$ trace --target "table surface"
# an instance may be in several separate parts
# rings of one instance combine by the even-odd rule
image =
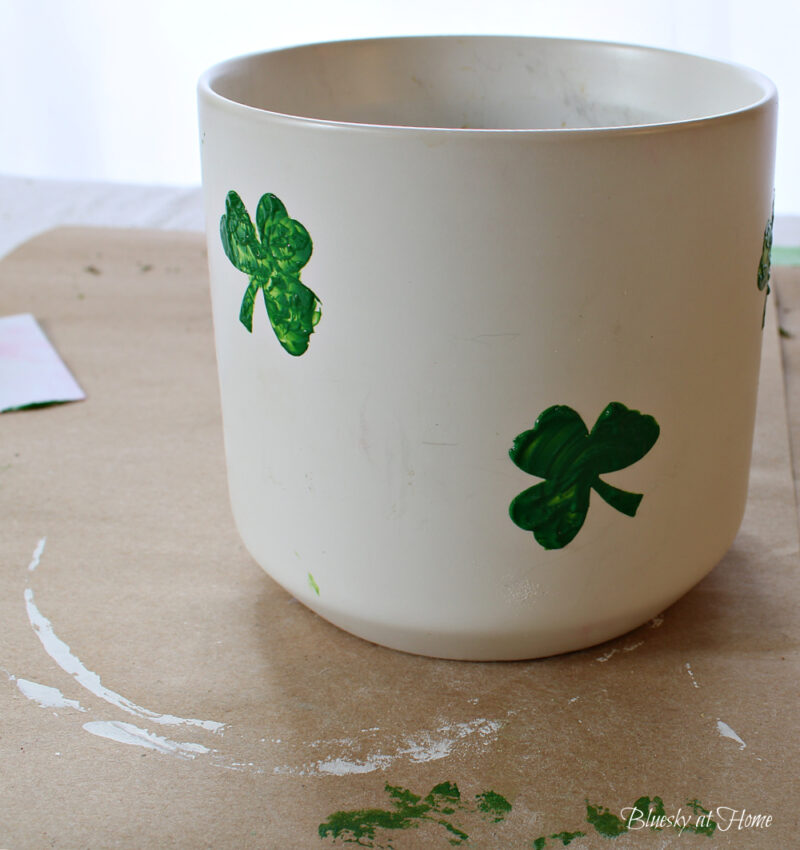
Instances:
[[[750,503],[741,535],[718,569],[656,621],[603,646],[540,662],[476,665],[415,658],[365,643],[322,622],[262,575],[238,542],[226,502],[201,236],[108,230],[48,233],[0,266],[4,310],[40,315],[55,344],[90,390],[90,402],[4,416],[0,464],[5,516],[14,538],[3,542],[0,599],[3,633],[0,756],[0,847],[339,847],[350,829],[382,823],[360,846],[433,849],[461,841],[449,827],[470,832],[470,847],[562,846],[569,834],[572,848],[789,847],[800,826],[790,758],[800,750],[794,717],[797,661],[797,532],[792,498],[781,377],[787,382],[792,425],[796,437],[800,272],[781,270],[774,285],[781,297],[783,376],[773,315],[768,329]],[[613,811],[644,794],[661,796],[670,813],[696,797],[707,803],[772,813],[778,821],[771,831],[702,835],[640,832],[614,837]],[[27,209],[70,209],[78,215],[67,186],[28,185]],[[163,220],[165,227],[198,229],[199,193],[187,190]],[[170,190],[143,190],[130,214],[169,204]],[[100,214],[101,204],[88,210],[106,225],[132,223]],[[112,207],[122,194],[96,187]],[[44,216],[36,230],[60,223]]]

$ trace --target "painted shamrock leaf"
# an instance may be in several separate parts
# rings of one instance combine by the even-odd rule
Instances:
[[[774,203],[773,208],[769,219],[765,228],[762,245],[762,251],[758,267],[757,284],[759,290],[762,291],[766,290],[764,301],[764,306],[762,316],[762,329],[765,324],[766,308],[767,298],[770,293],[769,283],[771,271],[771,256],[773,241]]]
[[[249,276],[250,281],[243,298],[239,318],[248,331],[252,332],[254,306],[258,291],[262,291],[269,320],[280,343],[290,355],[299,356],[307,350],[310,336],[321,317],[320,302],[315,293],[300,281],[300,270],[307,264],[312,252],[312,241],[308,232],[300,222],[290,218],[284,205],[273,193],[264,194],[258,202],[255,227],[239,194],[231,190],[226,197],[226,211],[220,221],[220,235],[225,254],[235,267]]]
[[[517,436],[509,453],[512,460],[521,470],[545,480],[520,493],[512,500],[509,510],[511,518],[519,527],[532,532],[538,543],[546,549],[564,548],[582,528],[589,506],[590,492],[593,488],[607,503],[627,516],[634,517],[643,495],[619,489],[603,481],[599,476],[625,468],[641,459],[657,441],[660,429],[653,417],[628,408],[619,402],[612,402],[603,410],[590,432],[577,412],[566,405],[555,405],[542,412],[531,429]]]

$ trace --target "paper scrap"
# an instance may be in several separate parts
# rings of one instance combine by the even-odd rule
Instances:
[[[83,400],[85,395],[43,332],[32,314],[20,314],[0,318],[0,412],[4,412],[51,404]]]

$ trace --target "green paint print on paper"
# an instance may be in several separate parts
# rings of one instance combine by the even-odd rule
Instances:
[[[467,817],[479,815],[485,823],[501,825],[492,834],[496,846],[511,846],[508,840],[503,839],[506,817],[512,813],[512,806],[505,797],[491,790],[476,794],[472,801],[464,801],[457,785],[451,781],[434,786],[424,798],[402,787],[386,784],[384,789],[391,803],[391,807],[341,811],[333,813],[317,828],[320,838],[381,850],[401,850],[403,831],[431,824],[431,831],[425,835],[425,846],[438,847],[464,845],[470,837],[462,826]],[[537,850],[553,850],[595,833],[607,840],[635,832],[646,843],[645,835],[670,830],[682,836],[686,833],[713,837],[717,827],[709,811],[695,798],[668,815],[660,796],[641,796],[634,803],[615,812],[607,807],[585,801],[584,825],[572,823],[573,827],[527,839],[525,846]],[[453,814],[460,820],[460,825],[455,824]],[[581,816],[577,809],[575,821]]]
[[[605,837],[616,837],[628,832],[628,828],[623,820],[608,809],[602,806],[594,806],[587,803],[586,810],[586,821],[601,835]]]
[[[610,402],[602,412],[589,433],[578,412],[565,405],[555,405],[542,412],[531,429],[517,436],[509,453],[512,460],[521,470],[545,480],[515,496],[508,511],[514,523],[524,530],[532,532],[537,542],[546,549],[562,549],[579,533],[589,509],[590,490],[594,489],[610,506],[630,517],[634,517],[643,496],[617,488],[603,481],[599,476],[628,467],[645,456],[658,439],[660,428],[653,417],[628,408],[619,402]]]
[[[282,347],[293,356],[302,355],[308,348],[310,336],[321,317],[320,302],[315,293],[300,281],[300,272],[312,254],[312,241],[308,232],[300,222],[290,218],[282,201],[271,193],[262,195],[257,207],[255,227],[239,194],[232,190],[226,197],[226,211],[220,221],[220,236],[225,254],[236,268],[248,275],[250,281],[243,298],[239,318],[246,329],[252,333],[254,307],[258,292],[262,291],[269,321]]]
[[[320,590],[318,585],[312,574],[309,572],[307,575],[309,585],[316,595],[319,596],[320,594]]]
[[[681,837],[684,833],[705,835],[712,838],[718,824],[710,818],[710,812],[696,799],[685,804],[688,811],[681,808],[668,816],[661,796],[641,796],[633,805],[621,809],[619,815],[604,806],[591,804],[587,800],[585,821],[603,838],[613,839],[633,831],[642,836],[650,832],[661,832],[666,829],[678,832]],[[588,835],[583,830],[553,833],[535,838],[530,846],[535,850],[569,845],[573,840]]]
[[[573,841],[578,838],[587,836],[585,832],[579,831],[571,832],[564,831],[552,834],[549,836],[542,836],[534,840],[531,846],[535,850],[542,850],[547,846],[548,838],[557,846],[567,846]]]
[[[424,798],[402,787],[386,784],[384,789],[390,800],[391,808],[385,809],[376,808],[334,812],[318,828],[319,838],[330,838],[365,847],[391,849],[394,838],[387,834],[398,830],[417,829],[427,822],[441,827],[440,836],[453,846],[460,845],[467,841],[469,837],[465,831],[453,823],[449,816],[459,813],[464,814],[478,812],[485,819],[493,823],[500,823],[511,810],[511,804],[503,797],[490,789],[475,796],[475,804],[463,801],[457,784],[447,781],[434,786]]]
[[[501,795],[491,790],[476,795],[477,805],[478,810],[485,814],[491,821],[496,823],[503,821],[512,808],[510,803]]]
[[[562,831],[562,832],[551,835],[550,838],[561,843],[562,846],[567,846],[574,840],[580,837],[585,837],[586,833],[581,831],[571,832]]]
[[[660,832],[666,829],[671,829],[680,833],[699,834],[712,837],[717,827],[716,822],[711,819],[711,813],[696,798],[685,803],[690,812],[685,814],[681,807],[674,814],[667,814],[662,798],[658,796],[651,797],[642,796],[631,806],[621,810],[622,817],[618,817],[602,806],[592,806],[587,802],[587,822],[591,823],[600,834],[606,837],[614,837],[632,831],[650,830],[652,832]]]
[[[762,329],[765,325],[766,307],[768,295],[770,294],[769,282],[771,273],[771,258],[773,245],[774,201],[773,202],[773,207],[764,231],[761,256],[759,262],[757,278],[757,284],[759,291],[765,291],[764,304],[762,315]]]
[[[712,837],[717,827],[717,823],[711,819],[711,814],[710,810],[704,807],[696,798],[687,802],[687,807],[691,809],[695,815],[695,819],[694,823],[687,823],[684,828],[687,831],[697,834],[701,834]]]

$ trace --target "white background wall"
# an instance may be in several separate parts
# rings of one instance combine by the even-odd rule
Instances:
[[[776,204],[777,213],[800,215],[800,2],[794,0],[462,0],[135,0],[0,0],[0,173],[62,178],[193,185],[199,181],[195,94],[196,79],[207,66],[236,54],[312,41],[394,34],[481,33],[569,36],[642,43],[694,52],[754,66],[775,80],[781,97]]]

